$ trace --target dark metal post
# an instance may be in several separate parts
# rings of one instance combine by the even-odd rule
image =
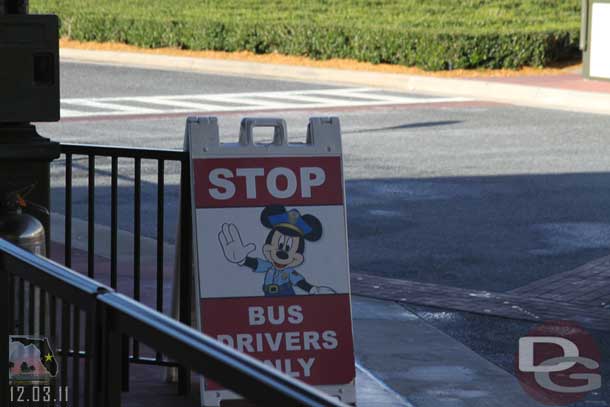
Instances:
[[[129,379],[130,373],[130,353],[129,349],[130,339],[127,335],[121,335],[121,344],[119,348],[121,349],[120,355],[121,385],[121,391],[128,392],[130,383]]]
[[[179,319],[183,323],[191,327],[192,285],[192,267],[193,269],[191,217],[190,170],[189,159],[181,161],[180,205],[180,217],[179,221],[180,237],[180,251],[179,256],[180,260],[179,303]],[[190,391],[190,371],[182,366],[178,368],[178,390],[180,394],[188,394]]]
[[[0,19],[12,22],[0,31],[0,43],[3,43],[2,52],[6,59],[2,69],[5,75],[0,76],[0,87],[4,90],[0,96],[0,195],[31,185],[36,185],[28,200],[49,209],[50,202],[50,162],[59,157],[59,144],[40,136],[30,121],[55,121],[59,119],[59,72],[57,16],[27,16],[28,8],[28,0],[0,0]],[[49,252],[50,235],[48,214],[36,211],[33,215],[45,225],[47,244],[47,256]],[[15,32],[10,30],[21,30],[29,35],[19,34],[22,39],[19,43],[3,42],[3,36],[14,36]],[[41,34],[45,40],[40,40]]]
[[[106,386],[105,392],[106,400],[104,405],[120,407],[121,403],[121,392],[123,389],[125,379],[123,369],[125,346],[123,337],[115,328],[113,324],[116,322],[111,319],[112,316],[106,312],[106,318],[108,319],[106,337],[106,344],[107,348],[106,361],[107,366],[105,382]]]

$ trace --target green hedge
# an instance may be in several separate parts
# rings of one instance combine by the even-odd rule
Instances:
[[[372,24],[354,18],[354,24],[347,24],[345,19],[335,18],[336,23],[327,23],[324,19],[264,18],[264,10],[252,15],[225,14],[225,16],[200,16],[194,18],[183,15],[173,16],[162,13],[139,12],[132,16],[108,11],[65,7],[47,10],[42,2],[37,11],[56,11],[61,17],[61,34],[73,39],[85,41],[115,41],[152,48],[169,46],[195,50],[250,51],[257,53],[279,52],[284,54],[309,56],[316,59],[351,58],[361,61],[416,66],[429,70],[440,70],[464,68],[516,68],[524,65],[541,67],[557,61],[578,57],[578,24],[572,24],[564,28],[542,24],[540,28],[527,27],[511,30],[504,27],[451,27],[450,22],[436,29],[423,23],[419,27],[405,28],[403,24]]]

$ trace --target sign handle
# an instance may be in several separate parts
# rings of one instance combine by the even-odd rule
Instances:
[[[274,135],[272,144],[280,146],[288,144],[287,135],[286,124],[285,120],[277,118],[244,118],[241,122],[240,135],[239,140],[240,144],[245,146],[250,145],[254,145],[253,134],[253,127],[274,127]]]

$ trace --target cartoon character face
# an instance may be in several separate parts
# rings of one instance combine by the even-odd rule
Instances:
[[[276,269],[280,269],[288,267],[296,267],[303,263],[304,259],[302,252],[303,248],[302,239],[300,236],[290,236],[277,229],[273,229],[268,236],[266,243],[263,247],[263,253],[266,259],[274,264]]]
[[[314,216],[309,214],[301,215],[298,210],[294,209],[287,211],[285,207],[280,205],[266,206],[261,215],[261,221],[262,225],[270,229],[263,247],[263,253],[265,258],[274,265],[275,269],[283,269],[289,267],[296,267],[300,265],[304,262],[305,241],[316,241],[320,239],[322,235],[322,226],[319,220]]]

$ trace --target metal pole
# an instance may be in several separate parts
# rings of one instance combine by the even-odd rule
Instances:
[[[191,237],[192,237],[191,222],[190,166],[189,159],[181,161],[180,202],[180,247],[179,245],[180,252],[179,297],[179,311],[180,321],[188,326],[192,326],[191,306],[192,308],[192,275],[193,261]],[[182,366],[178,367],[178,390],[179,394],[190,394],[191,380],[190,370]]]
[[[36,41],[38,31],[32,31],[33,24],[28,24],[29,18],[41,20],[37,17],[27,16],[29,0],[0,0],[0,16],[3,20],[1,26],[8,20],[14,21],[14,27],[21,29],[22,41],[12,44],[6,48],[8,62],[5,67],[8,77],[0,79],[1,87],[7,85],[8,89],[0,94],[0,194],[29,185],[35,185],[29,200],[48,209],[50,205],[50,162],[59,156],[59,144],[39,135],[31,121],[54,121],[53,106],[59,106],[58,66],[56,38],[55,28],[57,19],[45,19],[42,25],[47,32],[51,30],[53,37],[45,38],[47,50],[54,55],[54,70],[46,71],[52,77],[41,79],[43,85],[34,83],[34,67],[39,65],[34,55],[36,51],[32,46]],[[46,235],[46,255],[50,257],[50,220],[48,214],[32,214],[44,224]],[[50,114],[28,101],[35,97],[41,97],[49,101]],[[6,106],[9,100],[17,100],[19,108],[15,117],[8,116]],[[23,88],[14,86],[6,80],[14,74],[18,84],[24,83]],[[0,42],[5,41],[11,31],[2,29],[0,33]],[[21,58],[31,51],[31,59]],[[28,82],[28,76],[31,71],[32,82]],[[20,54],[19,58],[9,57]]]
[[[588,45],[588,24],[589,4],[589,0],[581,0],[581,25],[580,36],[579,47],[581,51],[587,51]]]

